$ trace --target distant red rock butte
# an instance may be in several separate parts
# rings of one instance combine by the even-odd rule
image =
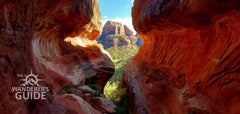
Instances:
[[[96,40],[103,45],[105,49],[115,46],[121,46],[125,45],[132,46],[132,44],[138,44],[138,46],[142,45],[141,38],[133,35],[133,31],[130,30],[126,25],[122,25],[121,23],[111,21],[107,21],[103,28],[103,30],[102,35]]]

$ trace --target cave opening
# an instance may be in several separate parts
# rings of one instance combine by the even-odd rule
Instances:
[[[102,21],[102,32],[101,36],[97,39],[98,43],[102,44],[104,48],[109,54],[115,66],[115,71],[112,77],[109,79],[104,88],[104,94],[106,98],[114,102],[117,107],[116,109],[116,113],[129,113],[130,109],[129,108],[128,97],[126,88],[122,88],[122,80],[123,72],[124,68],[127,64],[138,52],[139,47],[143,44],[143,41],[138,35],[134,29],[132,23],[132,18],[131,16],[133,4],[134,1],[132,0],[113,1],[107,0],[100,0],[99,3],[101,14],[100,16]]]
[[[45,113],[49,114],[62,113],[95,114],[121,113],[135,113],[146,114],[150,113],[179,114],[187,113],[208,114],[239,114],[240,108],[240,40],[240,0],[180,0],[135,0],[132,10],[133,0],[112,1],[108,0],[36,0],[32,1],[28,0],[7,0],[0,3],[0,11],[2,15],[0,19],[0,64],[0,82],[1,86],[0,109],[1,113],[13,114],[18,113]],[[139,39],[131,29],[133,19],[134,27],[145,41],[140,50],[137,43]],[[100,11],[98,1],[102,12],[103,34],[101,27]],[[39,90],[34,87],[42,87],[41,92],[47,94],[38,94]],[[110,91],[105,91],[106,98],[103,93],[104,86]],[[26,78],[32,76],[37,79]],[[109,83],[105,86],[111,76]],[[12,89],[16,87],[21,89]],[[25,89],[29,87],[34,89]]]

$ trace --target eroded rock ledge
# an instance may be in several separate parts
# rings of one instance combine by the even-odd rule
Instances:
[[[101,46],[98,45],[95,40],[98,38],[101,32],[101,26],[100,13],[98,5],[98,0],[38,0],[34,1],[28,0],[23,1],[19,0],[2,0],[0,3],[0,59],[1,68],[0,66],[0,87],[0,112],[5,113],[77,113],[81,114],[86,113],[113,113],[115,107],[105,99],[99,96],[108,79],[114,74],[114,65],[108,55]],[[51,90],[47,94],[47,100],[17,100],[14,93],[12,91],[11,87],[16,86],[20,86],[22,83],[21,79],[16,75],[21,74],[30,74],[31,69],[34,74],[39,74],[39,78],[44,79],[40,84],[42,86],[47,87]],[[85,89],[83,91],[84,83],[86,78],[98,86],[97,90]],[[68,87],[75,89],[62,96],[56,93],[63,87]],[[101,102],[91,102],[91,98],[97,99]],[[98,91],[96,96],[96,93],[90,91]]]
[[[130,94],[131,103],[132,107],[136,113],[176,113],[180,114],[191,113],[240,113],[240,79],[239,75],[240,67],[240,60],[239,56],[240,52],[240,20],[240,2],[237,0],[220,1],[216,0],[135,0],[132,14],[134,27],[137,31],[140,37],[144,40],[144,44],[140,47],[139,52],[125,67],[123,79],[123,86],[127,87]]]

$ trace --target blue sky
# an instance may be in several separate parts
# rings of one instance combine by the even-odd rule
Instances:
[[[107,20],[110,20],[122,23],[123,24],[128,26],[129,28],[135,32],[132,25],[131,11],[133,4],[133,0],[99,0],[99,5],[101,13],[101,18],[103,26],[105,24]]]

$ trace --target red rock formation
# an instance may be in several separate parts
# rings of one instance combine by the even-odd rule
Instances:
[[[132,31],[125,25],[124,24],[124,29],[127,36],[133,36],[133,31]]]
[[[105,35],[113,34],[118,35],[126,35],[124,27],[121,23],[111,21],[107,21],[105,25],[104,26],[102,34]]]
[[[134,112],[141,113],[175,113],[179,114],[192,113],[213,113],[217,114],[236,113],[240,113],[240,80],[239,73],[240,67],[239,63],[240,45],[240,0],[221,1],[213,0],[190,0],[186,1],[170,0],[135,0],[132,14],[134,27],[144,41],[144,44],[140,47],[139,52],[125,67],[123,79],[123,85],[128,88],[130,94],[131,106],[133,106]]]
[[[54,0],[20,1],[7,1],[9,0],[0,2],[0,56],[0,86],[1,84],[0,92],[0,112],[12,114],[13,113],[101,113],[94,108],[80,97],[73,94],[61,96],[56,93],[62,87],[66,85],[75,87],[84,83],[84,78],[89,78],[93,83],[98,84],[100,91],[107,81],[112,75],[114,72],[114,66],[111,60],[101,46],[97,45],[96,40],[101,32],[101,22],[99,17],[100,13],[97,0],[60,0],[62,1]],[[38,83],[44,87],[49,87],[49,92],[47,93],[46,100],[17,100],[14,93],[11,88],[22,84],[21,78],[16,75],[21,74],[29,74],[32,69],[34,74],[39,74],[39,78],[44,80]]]
[[[108,21],[104,26],[103,31],[101,36],[97,39],[99,43],[101,43],[104,47],[106,49],[115,46],[120,46],[127,45],[136,44],[137,40],[137,37],[134,36],[132,31],[125,25],[122,25],[121,23],[110,21]]]

